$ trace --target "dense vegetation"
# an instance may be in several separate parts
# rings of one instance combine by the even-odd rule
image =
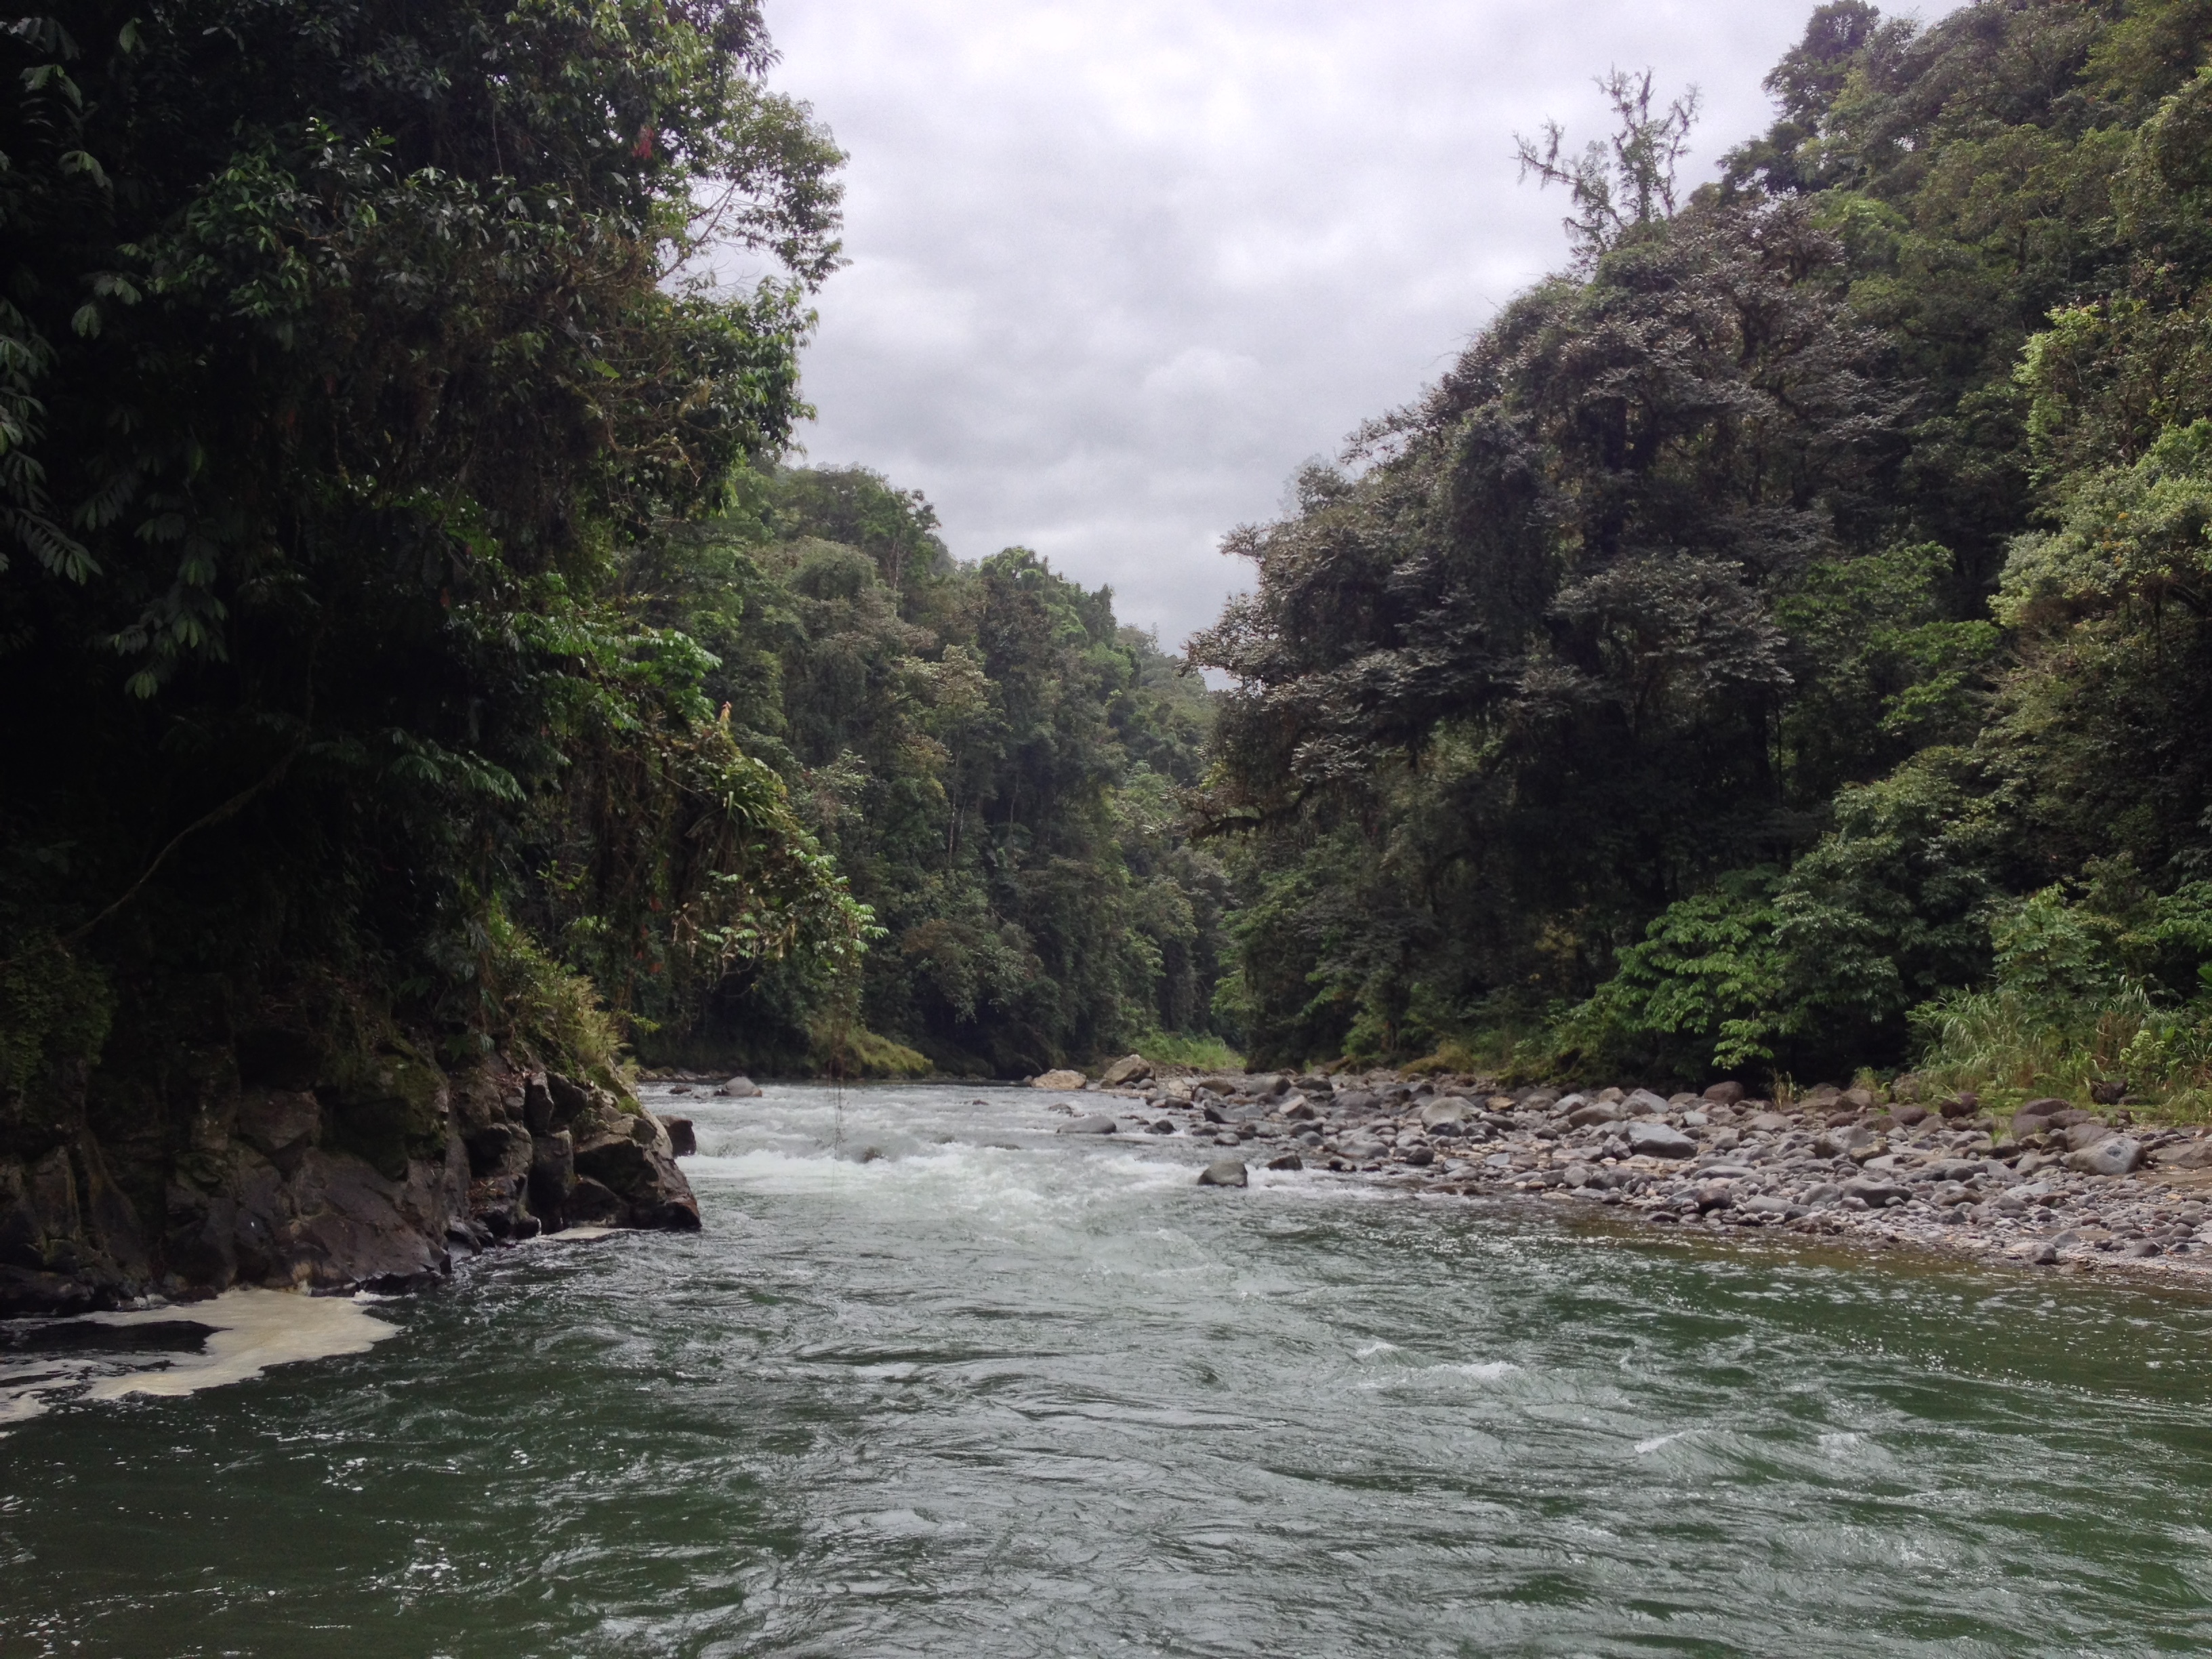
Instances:
[[[861,471],[798,471],[748,479],[740,506],[657,544],[635,574],[647,610],[714,654],[703,686],[744,751],[767,759],[787,782],[798,813],[872,914],[875,935],[844,997],[825,996],[821,976],[788,957],[747,963],[698,1006],[667,1007],[671,1024],[641,1039],[648,1056],[738,1059],[763,1066],[1027,1074],[1059,1062],[1207,1033],[1227,881],[1215,860],[1184,843],[1179,797],[1200,778],[1212,699],[1141,634],[1117,627],[1108,591],[1085,592],[1020,548],[965,566],[948,557],[926,503]]]
[[[765,88],[770,50],[750,0],[540,0],[522,8],[214,0],[127,9],[83,0],[0,31],[15,83],[0,156],[0,1103],[85,1079],[105,1137],[158,1137],[228,1078],[398,1047],[458,1064],[498,1048],[588,1070],[639,1057],[795,1068],[1018,1073],[1141,1044],[1304,1062],[1440,1054],[1531,1072],[1808,1076],[1910,1063],[2004,1090],[2118,1078],[2181,1103],[2212,1093],[2212,0],[1983,0],[1925,29],[1832,0],[1770,78],[1778,119],[1694,193],[1676,187],[1695,107],[1616,74],[1613,143],[1524,143],[1523,170],[1566,194],[1572,263],[1508,306],[1436,387],[1298,478],[1293,511],[1237,538],[1258,580],[1192,650],[1235,684],[1223,698],[1024,550],[956,562],[923,501],[866,471],[788,468],[809,294],[837,264],[837,151],[805,108]],[[741,294],[688,277],[705,248],[738,244],[778,273]]]
[[[1242,534],[1258,588],[1196,642],[1194,655],[1237,677],[1199,815],[1237,877],[1232,1003],[1261,1059],[1418,1054],[1443,1044],[1528,1070],[1830,1074],[1913,1060],[2001,1088],[2076,1086],[2100,1074],[2159,1095],[2212,1085],[2212,6],[2201,0],[1981,0],[1928,29],[1832,0],[1769,79],[1779,119],[1679,206],[1673,182],[1692,107],[1655,108],[1649,81],[1611,80],[1621,131],[1610,147],[1523,143],[1523,168],[1569,192],[1573,267],[1513,301],[1425,398],[1360,432],[1340,467],[1310,470],[1287,517]]]
[[[523,7],[215,0],[124,7],[87,2],[12,21],[0,40],[13,83],[0,153],[0,1096],[29,1109],[93,1065],[95,1116],[111,1146],[159,1137],[240,1070],[321,1070],[392,1042],[433,1046],[449,1065],[501,1043],[581,1066],[607,1064],[618,1012],[657,982],[708,986],[744,961],[850,955],[866,920],[793,811],[779,778],[715,720],[701,647],[655,625],[623,586],[627,561],[671,524],[721,508],[738,471],[778,455],[794,418],[806,290],[835,264],[837,153],[800,107],[763,90],[768,47],[745,0],[551,0]],[[736,296],[686,284],[684,261],[709,236],[751,246],[784,274]]]
[[[216,0],[125,8],[88,1],[13,20],[0,37],[14,84],[0,157],[0,1104],[35,1115],[86,1076],[109,1145],[158,1141],[230,1081],[330,1073],[381,1049],[462,1065],[495,1048],[592,1072],[620,1048],[785,1066],[1025,1071],[1206,1021],[1224,877],[1180,839],[1176,790],[1197,781],[1207,699],[1110,610],[1022,551],[957,568],[922,505],[865,474],[783,472],[811,290],[836,265],[837,151],[805,109],[764,88],[771,56],[754,0],[538,0],[524,7]],[[687,276],[706,249],[738,246],[780,273],[736,295]]]

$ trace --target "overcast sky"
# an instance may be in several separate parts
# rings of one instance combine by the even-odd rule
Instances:
[[[1555,116],[1577,143],[1607,130],[1594,75],[1651,66],[1669,94],[1694,82],[1705,98],[1690,169],[1709,177],[1721,152],[1770,120],[1760,77],[1802,31],[1807,0],[767,0],[781,88],[811,102],[848,153],[846,267],[820,295],[821,331],[804,358],[805,392],[820,415],[800,435],[811,464],[863,464],[927,493],[959,557],[1024,544],[1087,585],[1112,584],[1123,619],[1158,629],[1170,648],[1210,619],[1245,569],[1215,550],[1230,527],[1276,513],[1297,465],[1335,451],[1358,422],[1413,399],[1511,294],[1565,259],[1562,197],[1516,181],[1513,138]]]

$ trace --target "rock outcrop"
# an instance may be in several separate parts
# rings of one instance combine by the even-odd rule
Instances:
[[[700,1215],[665,1127],[634,1099],[608,1086],[490,1063],[453,1076],[402,1045],[343,1067],[277,1045],[240,1043],[236,1064],[157,1094],[118,1091],[108,1098],[81,1073],[50,1077],[41,1087],[0,1100],[0,1316],[79,1313],[158,1293],[184,1300],[242,1285],[333,1291],[419,1286],[446,1274],[459,1253],[584,1224],[696,1230]]]

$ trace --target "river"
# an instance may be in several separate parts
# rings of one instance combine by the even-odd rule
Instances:
[[[1216,1149],[1177,1139],[1058,1137],[1048,1095],[933,1086],[773,1088],[760,1100],[653,1101],[696,1118],[704,1232],[527,1246],[470,1263],[447,1289],[368,1308],[396,1333],[356,1350],[184,1395],[64,1398],[0,1437],[0,1654],[324,1656],[814,1655],[2106,1655],[2212,1648],[2212,1305],[2109,1284],[1605,1229],[1559,1212],[1385,1192],[1310,1173],[1258,1176],[1251,1190],[1199,1189],[1194,1171]]]

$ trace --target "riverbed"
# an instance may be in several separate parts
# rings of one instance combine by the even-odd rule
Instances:
[[[1181,1137],[1063,1137],[1049,1097],[1020,1089],[798,1086],[747,1100],[647,1096],[696,1120],[702,1153],[686,1160],[706,1231],[532,1244],[469,1263],[444,1290],[362,1307],[391,1336],[193,1392],[128,1394],[116,1378],[163,1358],[109,1354],[0,1437],[0,1653],[288,1656],[1288,1654],[2105,1654],[2203,1650],[2212,1636],[2212,1304],[2192,1296],[1784,1243],[1656,1237],[1546,1206],[1419,1196],[1312,1171],[1256,1173],[1248,1190],[1194,1184],[1217,1148]]]

